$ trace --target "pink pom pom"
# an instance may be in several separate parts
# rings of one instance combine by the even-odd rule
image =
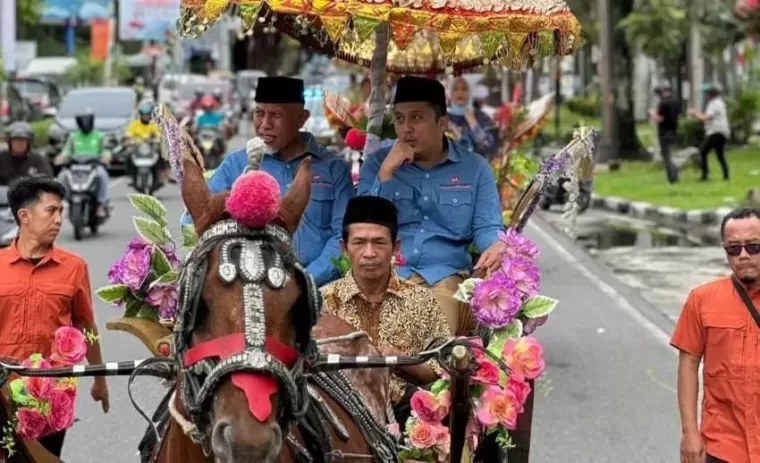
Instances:
[[[230,194],[225,203],[226,211],[236,220],[247,227],[256,228],[264,227],[276,218],[280,207],[280,187],[274,177],[264,171],[253,171],[243,175],[233,184]]]

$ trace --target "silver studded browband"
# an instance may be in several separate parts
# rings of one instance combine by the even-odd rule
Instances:
[[[247,228],[230,219],[214,225],[201,235],[196,247],[187,258],[180,279],[180,300],[181,308],[175,329],[175,350],[180,356],[189,346],[189,335],[195,327],[196,313],[208,267],[208,252],[221,245],[218,277],[228,285],[239,279],[243,285],[244,331],[246,345],[245,351],[218,362],[206,359],[184,373],[207,374],[201,385],[192,375],[186,375],[183,390],[183,400],[190,413],[199,419],[205,404],[226,375],[236,372],[264,373],[277,377],[284,388],[290,409],[301,407],[300,402],[308,399],[300,394],[296,378],[286,366],[267,352],[265,347],[266,325],[263,289],[264,284],[274,290],[282,289],[290,279],[286,265],[290,265],[305,280],[309,306],[313,325],[321,314],[321,300],[314,280],[295,259],[292,253],[290,236],[280,227],[270,226],[260,229]],[[270,260],[265,259],[264,249],[272,249]],[[237,261],[233,257],[234,250],[240,250]]]

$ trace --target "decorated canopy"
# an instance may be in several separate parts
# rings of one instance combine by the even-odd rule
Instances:
[[[241,17],[245,30],[251,29],[256,23],[269,24],[297,38],[310,47],[351,62],[368,67],[375,48],[375,30],[379,24],[387,23],[390,30],[389,58],[403,50],[403,59],[388,59],[388,69],[394,72],[432,71],[470,68],[486,64],[498,64],[514,68],[524,67],[540,57],[572,53],[580,44],[580,25],[563,0],[182,0],[179,29],[182,36],[191,37],[202,33],[226,13]]]

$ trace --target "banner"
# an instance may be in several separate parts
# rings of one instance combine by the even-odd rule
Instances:
[[[112,10],[113,0],[41,0],[40,19],[40,23],[55,24],[60,24],[65,23],[74,19],[77,23],[90,24],[96,19],[108,19],[112,17]]]
[[[107,59],[109,52],[111,29],[112,21],[107,19],[93,19],[91,26],[91,36],[90,40],[91,50],[91,60],[97,62],[102,62]]]
[[[169,35],[175,28],[180,15],[180,0],[119,0],[119,39],[124,40],[130,40],[145,41],[150,40],[166,42]]]

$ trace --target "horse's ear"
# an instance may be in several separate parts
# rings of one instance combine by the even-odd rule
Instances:
[[[298,227],[301,218],[310,200],[311,186],[311,158],[306,158],[301,163],[289,190],[286,194],[281,203],[280,210],[278,217],[278,222],[292,235]]]
[[[217,208],[223,210],[224,201],[213,198],[204,178],[203,158],[189,134],[182,128],[181,133],[181,160],[183,168],[183,177],[181,185],[181,192],[183,200],[193,221],[196,232],[199,236],[214,223],[219,220]]]

